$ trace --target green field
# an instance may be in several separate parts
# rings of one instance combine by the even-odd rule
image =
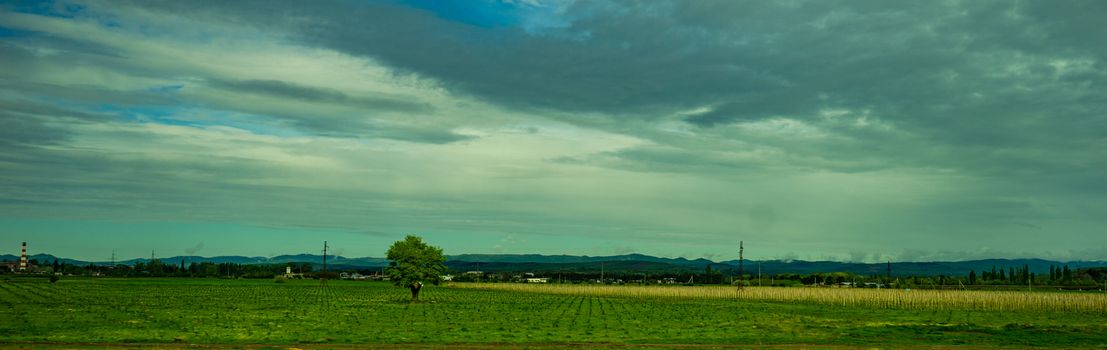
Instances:
[[[1068,312],[1038,310],[992,311],[948,309],[930,310],[845,306],[813,302],[791,302],[698,298],[584,295],[573,295],[464,288],[426,287],[419,303],[409,303],[407,290],[376,282],[330,281],[324,289],[318,281],[225,280],[203,279],[63,279],[54,285],[43,279],[12,278],[0,281],[0,347],[118,347],[137,344],[142,347],[345,347],[358,344],[374,344],[389,347],[422,347],[517,348],[540,347],[585,348],[597,347],[650,348],[717,346],[722,347],[767,347],[890,348],[943,345],[971,345],[975,348],[1055,347],[1060,348],[1107,348],[1107,316],[1102,311]]]

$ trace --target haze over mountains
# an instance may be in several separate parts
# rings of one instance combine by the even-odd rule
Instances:
[[[606,256],[549,255],[528,254],[463,254],[447,256],[446,265],[456,271],[566,271],[585,272],[603,269],[612,272],[680,273],[687,272],[702,272],[708,267],[728,273],[737,273],[739,263],[737,260],[715,261],[704,259],[668,258],[637,254]],[[1071,268],[1098,267],[1107,266],[1107,261],[1055,261],[1040,259],[984,259],[980,260],[912,262],[891,262],[892,275],[966,275],[970,270],[982,271],[997,267],[1002,268],[1028,266],[1034,273],[1047,273],[1050,265],[1058,266],[1067,265]],[[847,272],[864,275],[881,275],[887,272],[888,264],[828,261],[779,260],[745,260],[745,273],[756,274],[759,268],[762,274],[834,272]],[[202,263],[267,264],[304,263],[322,264],[324,256],[311,254],[297,254],[268,257],[226,256],[207,257],[197,256],[178,256],[157,258],[167,263]],[[386,267],[389,261],[385,258],[367,257],[351,258],[339,256],[327,256],[327,263],[334,270],[362,270]],[[29,259],[36,259],[41,263],[52,263],[55,259],[68,264],[84,265],[111,263],[104,261],[92,262],[65,258],[47,254],[34,254]],[[132,265],[151,260],[147,258],[117,260],[118,264]],[[0,260],[9,261],[19,260],[17,255],[0,255]]]

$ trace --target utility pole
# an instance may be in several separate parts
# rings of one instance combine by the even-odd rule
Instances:
[[[761,281],[762,277],[761,268],[761,261],[758,261],[758,286],[760,287],[762,282]]]
[[[111,268],[114,269],[116,265],[115,261],[116,259],[116,250],[114,249],[112,250],[111,263]]]
[[[739,279],[742,279],[744,274],[744,248],[743,241],[740,241],[739,258]]]
[[[887,267],[886,272],[887,278],[890,279],[891,277],[891,271],[892,271],[890,259],[887,263]]]
[[[321,287],[326,287],[327,285],[326,272],[327,274],[327,255],[329,247],[327,241],[324,241],[322,274],[320,276],[320,283]]]
[[[604,279],[605,281],[604,274],[605,273],[604,266],[604,262],[601,262],[601,277],[600,282],[601,284],[605,284]]]
[[[737,288],[740,290],[744,288],[744,245],[743,241],[740,241],[739,250],[739,270],[738,277],[739,279]]]

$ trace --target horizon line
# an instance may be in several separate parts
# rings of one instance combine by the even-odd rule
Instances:
[[[777,261],[790,263],[795,262],[828,262],[850,264],[922,263],[959,262],[966,262],[990,260],[1037,260],[1066,263],[1071,262],[1103,262],[1107,260],[1078,259],[1072,260],[1056,260],[1039,257],[1022,257],[1016,258],[991,257],[987,258],[981,258],[954,260],[910,260],[898,261],[894,260],[876,261],[817,260],[794,259],[786,258],[754,259],[743,259],[748,262],[762,262]],[[661,259],[676,260],[682,259],[688,261],[704,260],[717,264],[725,264],[738,261],[740,259],[714,260],[703,257],[696,258],[678,257],[666,257],[640,253],[632,253],[609,255],[582,255],[560,254],[520,253],[463,253],[461,254],[446,254],[447,258],[468,255],[499,256],[531,256],[554,257],[607,258],[623,257],[636,255]],[[282,254],[269,257],[261,256],[235,255],[216,255],[212,256],[192,255],[175,255],[163,258],[156,258],[152,259],[143,257],[126,258],[118,259],[116,262],[162,260],[180,258],[195,258],[210,259],[231,257],[248,258],[263,260],[271,260],[276,258],[292,256],[303,256],[324,257],[322,255],[307,253],[300,253],[296,254]],[[46,255],[59,259],[64,259],[92,263],[110,263],[111,261],[70,258],[44,252],[29,255],[29,257],[40,255]],[[368,259],[379,259],[388,260],[384,257],[363,256],[359,257],[350,257],[339,255],[328,255],[328,257],[334,257],[347,260]],[[14,257],[18,259],[19,255],[9,254],[2,255]]]

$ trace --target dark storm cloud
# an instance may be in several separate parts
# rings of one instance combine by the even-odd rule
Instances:
[[[91,122],[108,120],[110,116],[102,114],[94,113],[62,108],[49,104],[25,100],[0,100],[0,109],[12,118],[16,118],[16,115],[22,115],[70,119]]]
[[[63,126],[70,123],[80,123],[101,122],[111,118],[105,115],[72,110],[27,100],[15,99],[0,99],[0,150],[12,152],[34,146],[47,145],[56,145],[67,139],[71,133]]]
[[[652,119],[695,108],[708,109],[685,117],[686,122],[704,128],[777,117],[814,121],[822,109],[864,110],[914,136],[922,144],[909,147],[1051,147],[1056,135],[1072,133],[1082,137],[1061,139],[1065,148],[1090,146],[1089,138],[1101,137],[1088,127],[1102,122],[1107,100],[1099,92],[1107,82],[1102,63],[1107,53],[1102,45],[1094,45],[1107,31],[1096,25],[1096,14],[1107,13],[1102,2],[1075,2],[1062,5],[998,1],[932,3],[836,1],[765,2],[725,1],[647,2],[578,2],[567,8],[562,16],[570,19],[566,25],[527,31],[523,26],[476,26],[443,18],[425,10],[384,3],[356,4],[341,2],[326,5],[266,2],[264,6],[238,3],[203,6],[191,15],[246,22],[262,28],[284,29],[293,40],[372,58],[401,71],[417,73],[441,81],[455,91],[468,93],[510,107],[562,111],[555,116],[583,123],[585,118]]]
[[[103,106],[107,105],[122,106],[162,106],[177,105],[180,101],[169,95],[155,91],[144,90],[109,89],[92,85],[66,85],[60,84],[21,81],[17,82],[0,82],[0,89],[6,89],[13,90],[22,95],[35,96],[48,96],[52,99],[66,103],[88,106]]]
[[[747,2],[672,2],[608,3],[584,2],[570,9],[567,16],[579,18],[568,26],[533,35],[518,28],[484,28],[448,21],[416,9],[383,6],[363,8],[326,7],[328,20],[313,23],[298,34],[307,42],[380,59],[393,66],[441,79],[459,89],[507,104],[573,111],[598,111],[619,114],[651,114],[689,107],[724,105],[727,112],[710,119],[714,123],[776,115],[802,115],[826,105],[840,104],[899,112],[951,102],[949,98],[964,95],[983,85],[999,88],[1016,79],[987,76],[1007,63],[1028,64],[1032,75],[1048,74],[1048,58],[1055,54],[1070,58],[1081,53],[1101,57],[1102,50],[1053,40],[1070,34],[1069,24],[1011,4],[918,4],[802,2],[798,4]],[[971,84],[951,90],[942,75],[950,72],[963,75]],[[1023,54],[1027,62],[1008,62]]]
[[[303,86],[287,82],[272,80],[248,80],[236,81],[211,79],[206,82],[211,87],[239,92],[265,94],[280,97],[321,103],[346,104],[373,110],[381,110],[394,112],[417,113],[430,113],[433,109],[429,104],[401,100],[397,98],[377,97],[352,97],[339,91],[332,89]]]
[[[778,251],[853,251],[910,246],[928,250],[948,242],[985,247],[966,255],[1054,245],[1068,248],[1103,243],[1091,233],[1103,231],[1107,170],[1107,45],[1102,45],[1107,7],[1103,2],[675,1],[588,1],[465,14],[466,8],[414,7],[391,1],[94,2],[63,18],[0,12],[18,35],[0,37],[1,149],[0,186],[0,211],[10,216],[141,218],[246,222],[277,227],[337,227],[358,231],[382,221],[402,228],[430,226],[461,232],[517,232],[655,240],[662,251],[676,241],[707,245],[739,230],[779,244]],[[391,139],[411,142],[366,142],[358,139]],[[857,252],[855,261],[876,256]]]
[[[695,151],[672,147],[644,146],[603,153],[584,158],[565,157],[551,160],[555,162],[570,164],[595,164],[617,169],[640,172],[671,172],[675,173],[690,172],[706,174],[742,174],[761,173],[780,170],[780,163],[758,159],[744,158],[740,155],[723,152]]]
[[[703,167],[751,167],[752,159],[720,160],[732,148],[687,146],[680,141],[621,121],[651,121],[678,116],[702,138],[754,140],[758,145],[775,147],[799,168],[823,167],[835,171],[862,171],[893,167],[947,168],[988,174],[1060,172],[1075,164],[1101,164],[1103,155],[1090,151],[1103,145],[1107,98],[1102,94],[1107,78],[1103,64],[1107,51],[1098,41],[1107,34],[1098,23],[1107,5],[1093,1],[1054,4],[1000,1],[926,3],[851,1],[758,2],[754,1],[658,1],[624,2],[581,1],[560,11],[561,25],[529,28],[522,17],[504,21],[505,25],[481,26],[423,9],[387,2],[238,2],[224,3],[137,2],[132,5],[197,21],[241,25],[272,32],[299,44],[328,48],[385,63],[399,74],[413,73],[437,80],[456,93],[469,94],[499,105],[520,109],[550,111],[549,116],[644,138],[664,146],[650,150],[627,150],[608,155],[640,164],[623,164],[641,169],[694,170]],[[438,143],[468,139],[451,131],[416,125],[396,127],[358,121],[362,116],[326,117],[255,106],[235,106],[247,112],[273,116],[317,134],[349,137],[350,133]],[[207,83],[215,88],[315,102],[346,104],[377,111],[420,114],[434,109],[427,105],[388,98],[353,98],[340,91],[270,80],[211,80]],[[747,132],[721,132],[718,128],[774,118],[800,120],[833,136],[822,140],[767,139]],[[825,110],[844,110],[842,120],[864,117],[889,126],[883,131],[851,125],[850,121],[823,119]],[[118,55],[88,54],[107,61]],[[113,53],[110,47],[91,51]]]
[[[382,138],[421,143],[442,144],[473,139],[473,136],[459,134],[436,125],[398,124],[383,124],[374,122],[372,116],[379,113],[401,114],[413,119],[434,113],[434,108],[427,103],[404,100],[398,97],[380,96],[352,96],[334,89],[306,86],[275,80],[238,80],[208,79],[202,88],[211,88],[234,93],[258,94],[281,99],[287,99],[322,105],[349,107],[351,111],[339,113],[316,113],[300,110],[288,110],[257,103],[237,104],[233,102],[209,102],[222,108],[257,114],[275,118],[301,131],[324,136]]]
[[[4,111],[0,113],[0,149],[6,149],[12,152],[11,148],[42,144],[52,144],[64,140],[68,134],[66,131],[48,126],[39,118],[31,118],[19,116]]]
[[[352,94],[328,87],[310,86],[273,79],[236,79],[215,75],[204,67],[218,64],[185,58],[175,62],[149,58],[149,50],[157,48],[141,42],[129,42],[110,37],[81,36],[67,39],[66,24],[45,19],[35,30],[22,31],[22,35],[0,38],[0,56],[8,67],[0,73],[0,93],[27,99],[38,99],[88,110],[106,110],[102,117],[118,119],[158,120],[185,123],[198,122],[194,120],[183,120],[171,115],[191,108],[260,116],[284,127],[293,127],[300,133],[348,138],[381,138],[420,143],[441,144],[472,139],[472,136],[455,133],[451,126],[425,120],[437,110],[428,102],[384,94]],[[55,133],[52,139],[59,139],[65,132],[55,127],[47,128],[34,117],[3,121],[10,131],[20,130],[19,135],[7,138],[7,143],[25,143],[19,140],[50,131]],[[71,15],[84,16],[117,24],[117,28],[135,25],[126,15],[100,13],[95,5],[91,11]],[[380,122],[381,114],[402,117],[400,121]],[[15,23],[25,26],[32,22],[23,17]],[[257,96],[245,101],[240,96]],[[61,34],[48,31],[57,29]]]
[[[203,7],[193,16],[231,20],[248,20],[257,27],[290,30],[289,36],[306,44],[326,47],[379,60],[399,70],[423,74],[440,80],[454,88],[511,106],[576,111],[597,111],[630,113],[648,110],[652,107],[672,108],[673,102],[700,95],[703,90],[722,85],[752,90],[765,81],[777,84],[766,72],[752,71],[733,63],[727,52],[712,53],[685,41],[694,37],[676,30],[672,35],[652,35],[659,29],[641,28],[646,32],[625,38],[623,29],[604,27],[604,23],[613,20],[626,20],[628,25],[654,26],[663,23],[633,18],[606,18],[607,13],[595,13],[589,21],[550,33],[533,35],[518,27],[483,27],[450,21],[424,10],[380,3],[357,5],[337,1],[326,6],[301,4],[256,6],[242,3]],[[701,98],[676,104],[692,106]],[[581,12],[598,12],[602,9],[580,9]],[[696,55],[703,55],[704,62],[695,62]]]

